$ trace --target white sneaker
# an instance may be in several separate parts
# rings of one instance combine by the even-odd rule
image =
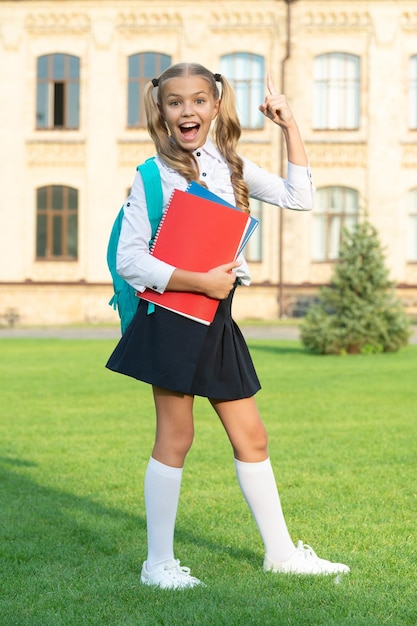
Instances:
[[[311,547],[299,540],[295,553],[286,562],[276,563],[265,557],[264,564],[264,570],[276,573],[289,573],[311,575],[325,575],[345,573],[350,572],[350,568],[346,565],[338,563],[333,563],[327,560],[319,558]]]
[[[150,572],[147,569],[147,564],[146,560],[143,564],[141,575],[141,582],[147,585],[159,587],[165,589],[176,589],[191,588],[195,586],[204,584],[200,580],[190,575],[190,569],[187,567],[180,566],[180,560],[170,560],[158,566]]]

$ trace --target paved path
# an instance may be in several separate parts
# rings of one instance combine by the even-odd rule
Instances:
[[[112,339],[117,340],[120,336],[120,332],[118,326],[100,327],[92,326],[83,327],[58,327],[36,328],[0,328],[0,338],[35,338],[80,339]],[[242,325],[241,329],[246,339],[298,339],[299,335],[299,329],[297,326],[269,325]],[[417,327],[413,325],[413,333],[409,343],[417,344]]]
[[[0,328],[0,338],[46,338],[73,339],[118,339],[120,336],[119,328],[115,326],[101,327],[92,325],[87,327],[62,327],[28,328],[23,327],[11,328]],[[241,329],[246,338],[251,339],[297,339],[299,335],[298,327],[292,326],[259,326],[242,326]]]

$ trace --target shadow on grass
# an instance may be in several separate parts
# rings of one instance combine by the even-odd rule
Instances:
[[[6,457],[2,456],[1,458],[0,456],[0,467],[2,463],[3,464],[18,467],[36,467],[36,463],[32,462],[33,461],[24,460],[12,457]]]
[[[88,497],[79,496],[39,484],[23,473],[11,471],[9,467],[24,468],[37,467],[33,462],[9,457],[0,457],[0,526],[3,539],[2,557],[16,564],[38,559],[44,564],[66,566],[79,565],[85,558],[106,557],[131,561],[130,570],[138,574],[146,554],[146,520],[144,516],[105,506]],[[192,530],[193,520],[189,519],[190,528],[185,524],[176,524],[175,543],[179,552],[183,552],[186,546],[194,545],[216,554],[227,556],[240,561],[244,559],[258,567],[257,561],[259,556],[251,550],[234,548],[214,542]],[[107,568],[111,566],[107,560]]]
[[[0,549],[4,579],[0,601],[0,623],[9,626],[65,626],[69,625],[150,626],[161,624],[208,626],[215,624],[262,626],[275,626],[286,623],[301,626],[323,626],[351,623],[360,626],[375,626],[381,622],[368,618],[350,623],[347,618],[354,608],[348,584],[336,587],[331,580],[293,580],[268,576],[259,571],[258,555],[249,550],[220,545],[199,534],[182,524],[176,534],[176,543],[181,551],[191,544],[208,551],[211,560],[220,563],[231,557],[239,562],[230,566],[236,577],[230,579],[220,570],[212,572],[212,587],[193,590],[188,594],[162,594],[138,584],[141,562],[138,552],[145,552],[146,526],[144,517],[100,504],[89,497],[82,497],[37,483],[24,472],[37,466],[23,459],[0,457],[0,528],[3,539]]]

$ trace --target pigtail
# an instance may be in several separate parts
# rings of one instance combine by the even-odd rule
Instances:
[[[231,180],[234,191],[236,204],[242,211],[249,212],[249,192],[248,187],[243,178],[243,161],[236,152],[238,141],[241,135],[241,128],[236,109],[235,98],[234,92],[230,84],[224,76],[217,76],[222,85],[222,92],[220,105],[218,114],[215,121],[214,131],[216,143],[219,150],[228,163],[231,169]]]
[[[160,153],[162,146],[166,144],[168,139],[168,131],[160,114],[159,109],[153,95],[154,83],[151,81],[145,85],[144,92],[144,101],[147,124],[148,131],[155,145],[157,152]]]

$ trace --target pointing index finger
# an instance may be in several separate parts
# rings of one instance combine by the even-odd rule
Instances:
[[[278,95],[278,92],[273,83],[272,78],[270,73],[268,73],[267,76],[267,88],[271,96],[272,95]]]

